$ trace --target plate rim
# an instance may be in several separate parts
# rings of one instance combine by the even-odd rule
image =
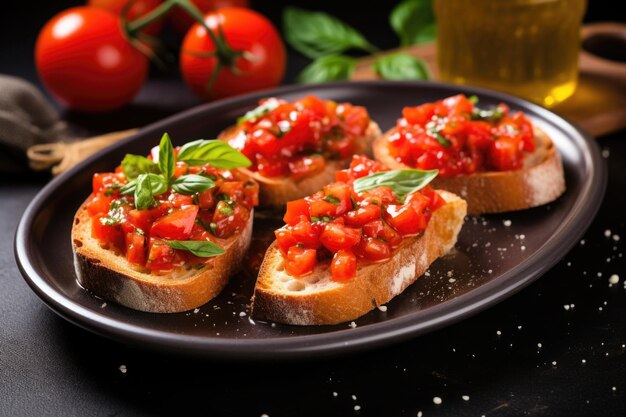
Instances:
[[[421,335],[470,317],[513,295],[544,274],[569,252],[594,220],[603,200],[608,180],[608,168],[595,139],[574,122],[553,111],[518,97],[484,88],[431,81],[350,81],[316,84],[283,86],[198,105],[144,126],[131,136],[95,153],[66,172],[48,182],[33,198],[20,218],[14,238],[14,255],[22,277],[32,289],[52,311],[81,328],[120,342],[167,351],[185,350],[188,354],[234,359],[297,358],[340,354],[377,347]],[[409,314],[355,328],[348,327],[331,332],[306,335],[285,336],[263,339],[227,338],[174,334],[166,331],[150,329],[117,320],[80,305],[51,286],[32,264],[29,237],[33,222],[48,196],[68,179],[102,155],[124,146],[138,137],[180,120],[211,111],[215,108],[224,108],[260,99],[269,95],[283,95],[339,88],[379,88],[393,85],[415,89],[428,88],[441,90],[444,97],[446,92],[482,95],[494,100],[501,100],[531,111],[545,121],[579,137],[586,146],[582,151],[589,167],[594,168],[584,183],[579,196],[550,238],[522,263],[504,272],[498,279],[487,282],[468,292],[420,311],[420,321],[413,323],[415,315]],[[548,254],[542,253],[551,243],[554,249]],[[521,278],[511,284],[512,277],[517,275]],[[541,257],[543,263],[529,261]],[[554,247],[555,239],[563,243]],[[577,229],[570,225],[576,220]]]

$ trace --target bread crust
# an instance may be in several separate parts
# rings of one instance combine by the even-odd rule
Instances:
[[[539,128],[534,128],[536,147],[535,151],[526,155],[524,159],[524,167],[518,170],[485,172],[468,175],[444,178],[437,177],[432,181],[431,186],[447,190],[460,196],[468,202],[468,215],[477,215],[489,213],[497,213],[521,210],[546,204],[555,200],[564,193],[566,188],[562,163],[558,150],[547,134]],[[373,146],[374,157],[392,169],[405,169],[410,167],[398,161],[390,155],[387,139],[391,130],[375,140]]]
[[[255,172],[243,169],[239,169],[244,172],[260,184],[259,197],[260,205],[266,207],[280,208],[284,206],[287,201],[295,200],[312,194],[318,191],[328,184],[334,181],[336,172],[349,166],[352,159],[348,158],[345,160],[327,160],[324,169],[320,172],[314,175],[307,176],[297,181],[287,177],[265,177]],[[372,142],[383,134],[382,133],[377,123],[371,120],[366,133],[358,142],[363,146],[355,153],[363,153],[369,156],[372,156]],[[227,141],[237,137],[240,133],[242,128],[238,126],[231,126],[220,134],[217,138]]]
[[[337,283],[330,278],[329,262],[318,264],[310,275],[300,278],[291,277],[284,271],[282,258],[275,241],[268,249],[260,269],[252,300],[251,316],[255,319],[295,325],[317,325],[334,324],[354,320],[378,306],[386,303],[399,294],[427,270],[431,263],[449,251],[455,244],[466,214],[466,202],[454,194],[444,191],[439,191],[447,203],[434,212],[424,233],[416,237],[404,239],[400,247],[395,250],[392,258],[388,261],[359,266],[356,277],[346,283]]]
[[[97,240],[91,237],[91,220],[84,201],[75,215],[71,236],[77,277],[80,285],[105,300],[117,303],[136,310],[158,313],[170,313],[186,311],[201,306],[220,293],[227,283],[230,277],[241,265],[241,260],[249,247],[251,240],[253,217],[253,210],[243,231],[227,239],[217,239],[216,243],[224,249],[225,253],[214,258],[201,270],[191,269],[177,274],[159,275],[151,274],[133,267],[122,255],[108,249],[103,248]]]

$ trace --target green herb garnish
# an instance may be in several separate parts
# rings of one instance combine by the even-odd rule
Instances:
[[[380,172],[356,179],[354,182],[354,189],[357,193],[373,189],[382,186],[387,186],[391,188],[398,197],[403,197],[421,189],[433,180],[438,175],[438,170],[428,170],[407,169],[403,170],[396,170]]]
[[[191,241],[169,240],[164,240],[168,245],[174,249],[187,251],[192,253],[193,255],[204,258],[217,256],[223,254],[225,251],[220,247],[214,243],[209,241]]]

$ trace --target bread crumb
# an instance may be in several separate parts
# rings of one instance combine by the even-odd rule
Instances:
[[[351,323],[350,321],[349,327],[354,328],[358,327],[357,326],[357,325],[353,320]]]
[[[433,403],[437,405],[443,404],[442,403],[442,398],[436,396],[434,397],[433,398]]]
[[[470,397],[467,395],[463,395],[462,398],[464,401],[469,401]]]
[[[125,364],[123,364],[119,366],[119,371],[124,374],[128,373],[127,372],[127,368]]]
[[[378,309],[382,312],[386,312],[387,310],[387,306],[383,305],[379,305],[381,306],[378,306]]]

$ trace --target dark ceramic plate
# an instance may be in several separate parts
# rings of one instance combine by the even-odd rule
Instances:
[[[49,183],[30,204],[20,221],[15,240],[15,253],[22,274],[34,291],[53,310],[66,319],[86,329],[123,342],[153,348],[211,356],[236,358],[293,357],[340,353],[379,346],[422,334],[468,317],[510,296],[542,275],[560,260],[583,234],[595,215],[603,197],[606,185],[606,166],[593,139],[556,114],[523,100],[485,90],[435,83],[350,82],[315,86],[293,86],[203,105],[144,128],[133,137],[95,155]],[[93,172],[113,170],[126,153],[145,154],[157,143],[163,132],[168,132],[176,145],[198,138],[213,138],[220,130],[228,126],[265,96],[274,95],[290,100],[309,94],[365,106],[384,131],[393,126],[403,107],[440,99],[460,92],[478,95],[481,105],[491,105],[501,101],[508,103],[512,109],[525,111],[552,137],[562,155],[568,191],[554,203],[538,208],[507,214],[468,218],[461,232],[454,252],[436,261],[425,275],[388,304],[385,312],[377,309],[352,323],[315,327],[301,327],[255,322],[249,319],[249,302],[255,277],[253,265],[264,249],[273,228],[279,224],[271,213],[258,213],[252,250],[243,273],[235,277],[221,295],[195,311],[175,314],[154,314],[139,312],[98,299],[77,284],[73,264],[70,236],[73,214],[89,193]]]

